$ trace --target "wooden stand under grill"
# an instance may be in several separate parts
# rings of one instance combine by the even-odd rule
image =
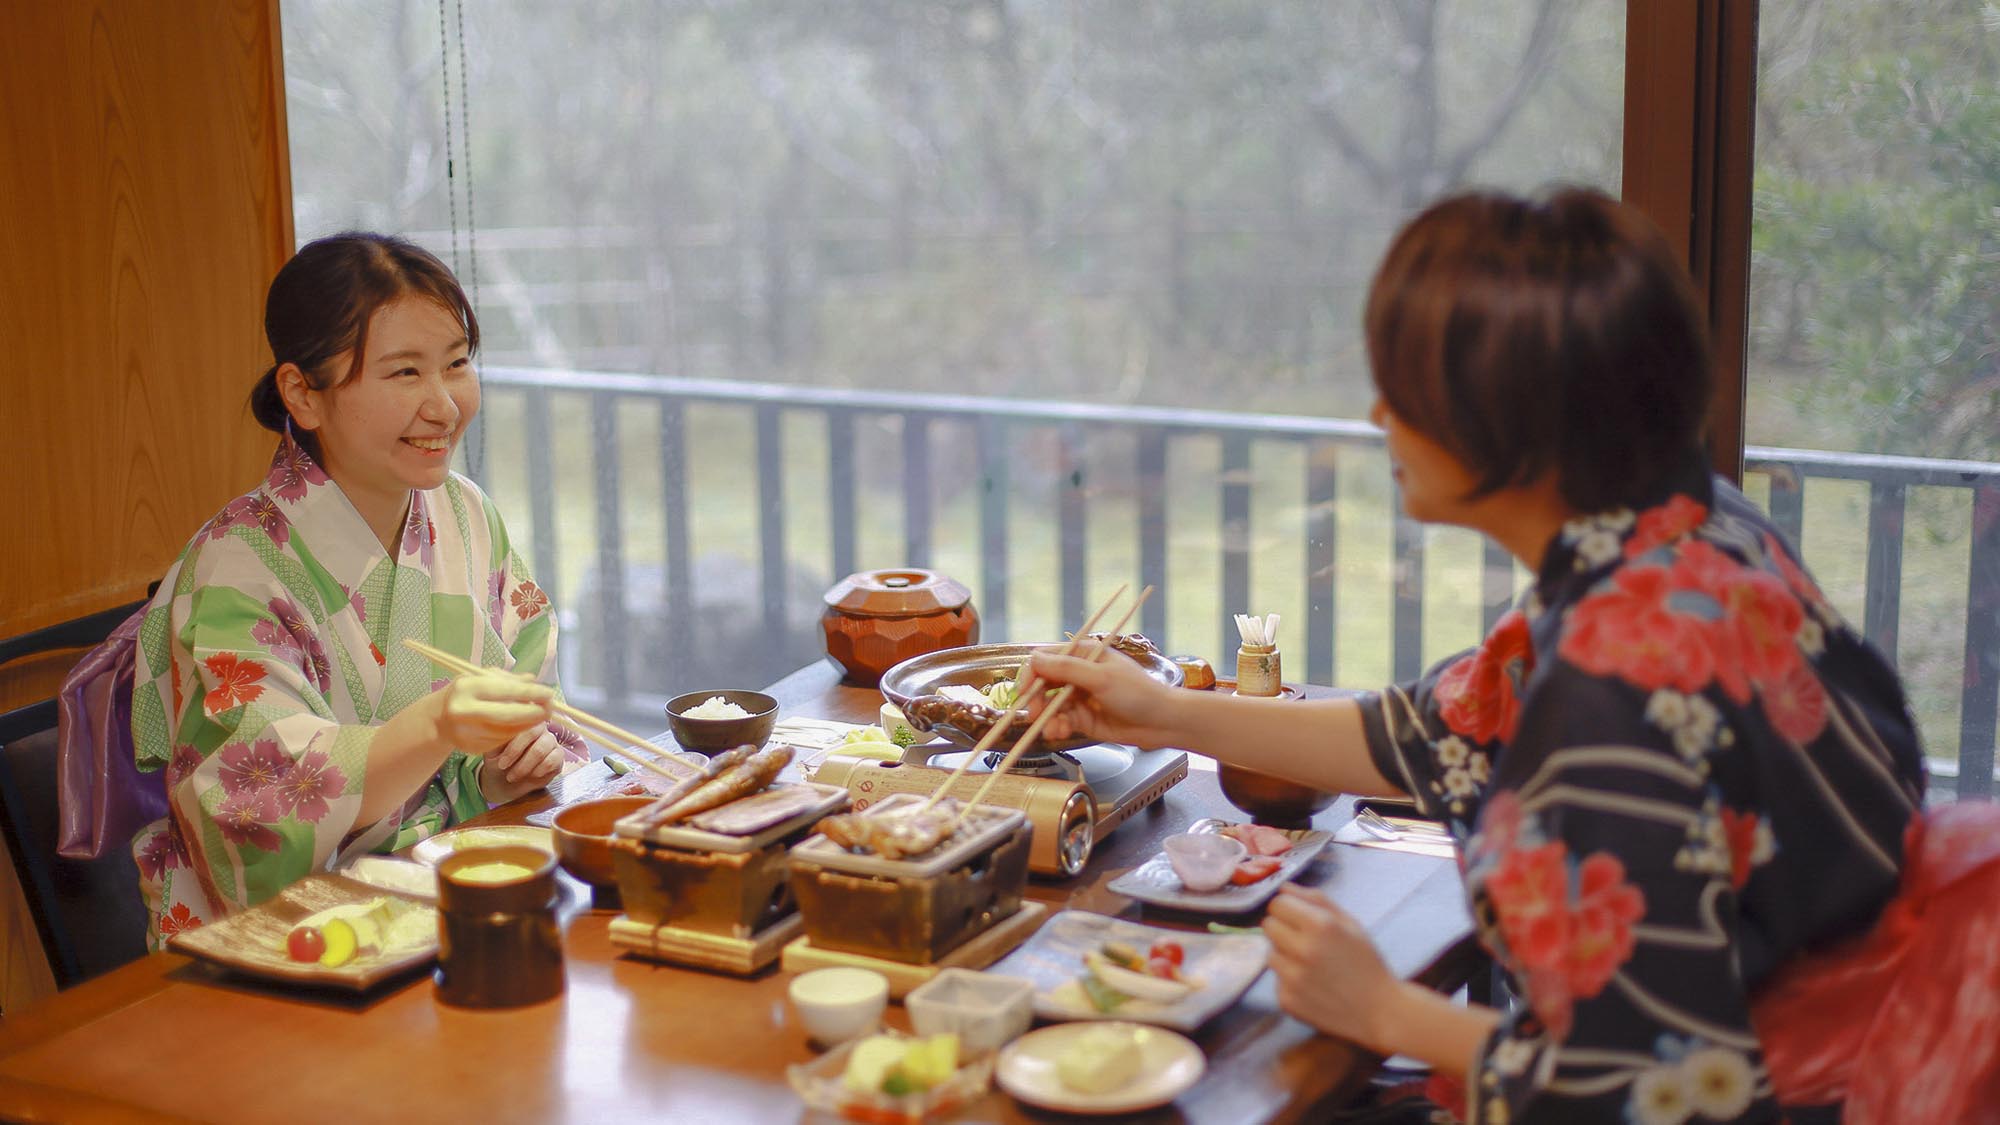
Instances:
[[[888,980],[891,998],[900,999],[947,967],[981,969],[992,964],[1026,940],[1049,914],[1046,904],[1026,899],[1015,912],[930,964],[915,964],[815,947],[808,936],[800,936],[783,947],[782,968],[790,973],[825,967],[861,967],[879,972]]]
[[[779,959],[788,942],[802,941],[803,920],[795,911],[746,939],[641,922],[623,914],[609,922],[609,942],[617,948],[645,958],[742,975],[755,974]]]

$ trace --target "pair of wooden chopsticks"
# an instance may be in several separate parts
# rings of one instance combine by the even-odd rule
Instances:
[[[676,781],[682,781],[700,775],[702,771],[660,750],[645,738],[580,710],[558,699],[552,703],[552,708],[578,733],[596,742],[606,750],[640,767]],[[443,650],[406,637],[403,645],[458,676],[480,673],[488,670]]]
[[[1012,723],[1013,718],[1031,699],[1041,686],[1040,678],[1031,673],[1017,685],[1016,698],[955,770],[912,815],[927,811],[945,795],[974,763],[991,750]],[[1067,703],[1075,690],[1073,685],[1066,685],[1047,703],[1042,712],[1012,746],[1002,762],[991,771],[980,788],[958,814],[952,825],[953,832],[985,798],[998,778],[1010,770],[1057,712]],[[1153,592],[1153,587],[1147,586],[1109,631],[1100,639],[1086,642],[1091,646],[1081,657],[1088,662],[1100,660],[1109,649],[1111,640],[1121,634],[1122,629]],[[1121,584],[1059,651],[1064,656],[1074,655],[1097,624],[1126,591],[1128,586]]]

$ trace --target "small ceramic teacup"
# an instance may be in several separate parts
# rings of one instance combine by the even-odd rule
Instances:
[[[862,968],[835,967],[808,971],[793,978],[788,993],[793,1007],[810,1038],[829,1047],[876,1031],[888,1001],[888,979],[880,973]]]
[[[1188,891],[1202,892],[1216,890],[1228,882],[1239,861],[1248,854],[1244,844],[1233,838],[1216,834],[1177,834],[1163,841],[1163,847],[1175,872]]]

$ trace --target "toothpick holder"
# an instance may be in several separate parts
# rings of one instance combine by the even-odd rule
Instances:
[[[1236,693],[1240,695],[1274,697],[1282,693],[1281,657],[1276,645],[1257,645],[1245,643],[1240,646],[1237,655]]]

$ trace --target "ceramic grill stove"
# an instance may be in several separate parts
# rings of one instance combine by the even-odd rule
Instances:
[[[1188,776],[1188,755],[1181,750],[1144,750],[1117,744],[1092,744],[1065,751],[1024,756],[1006,776],[996,781],[984,802],[1024,811],[1034,828],[1029,864],[1032,873],[1068,878],[1082,872],[1096,842]],[[822,762],[813,778],[819,783],[846,787],[858,809],[897,793],[932,794],[971,753],[955,743],[940,741],[909,747],[899,763],[844,757],[836,751]],[[1004,754],[983,753],[948,794],[963,800],[975,795]]]

